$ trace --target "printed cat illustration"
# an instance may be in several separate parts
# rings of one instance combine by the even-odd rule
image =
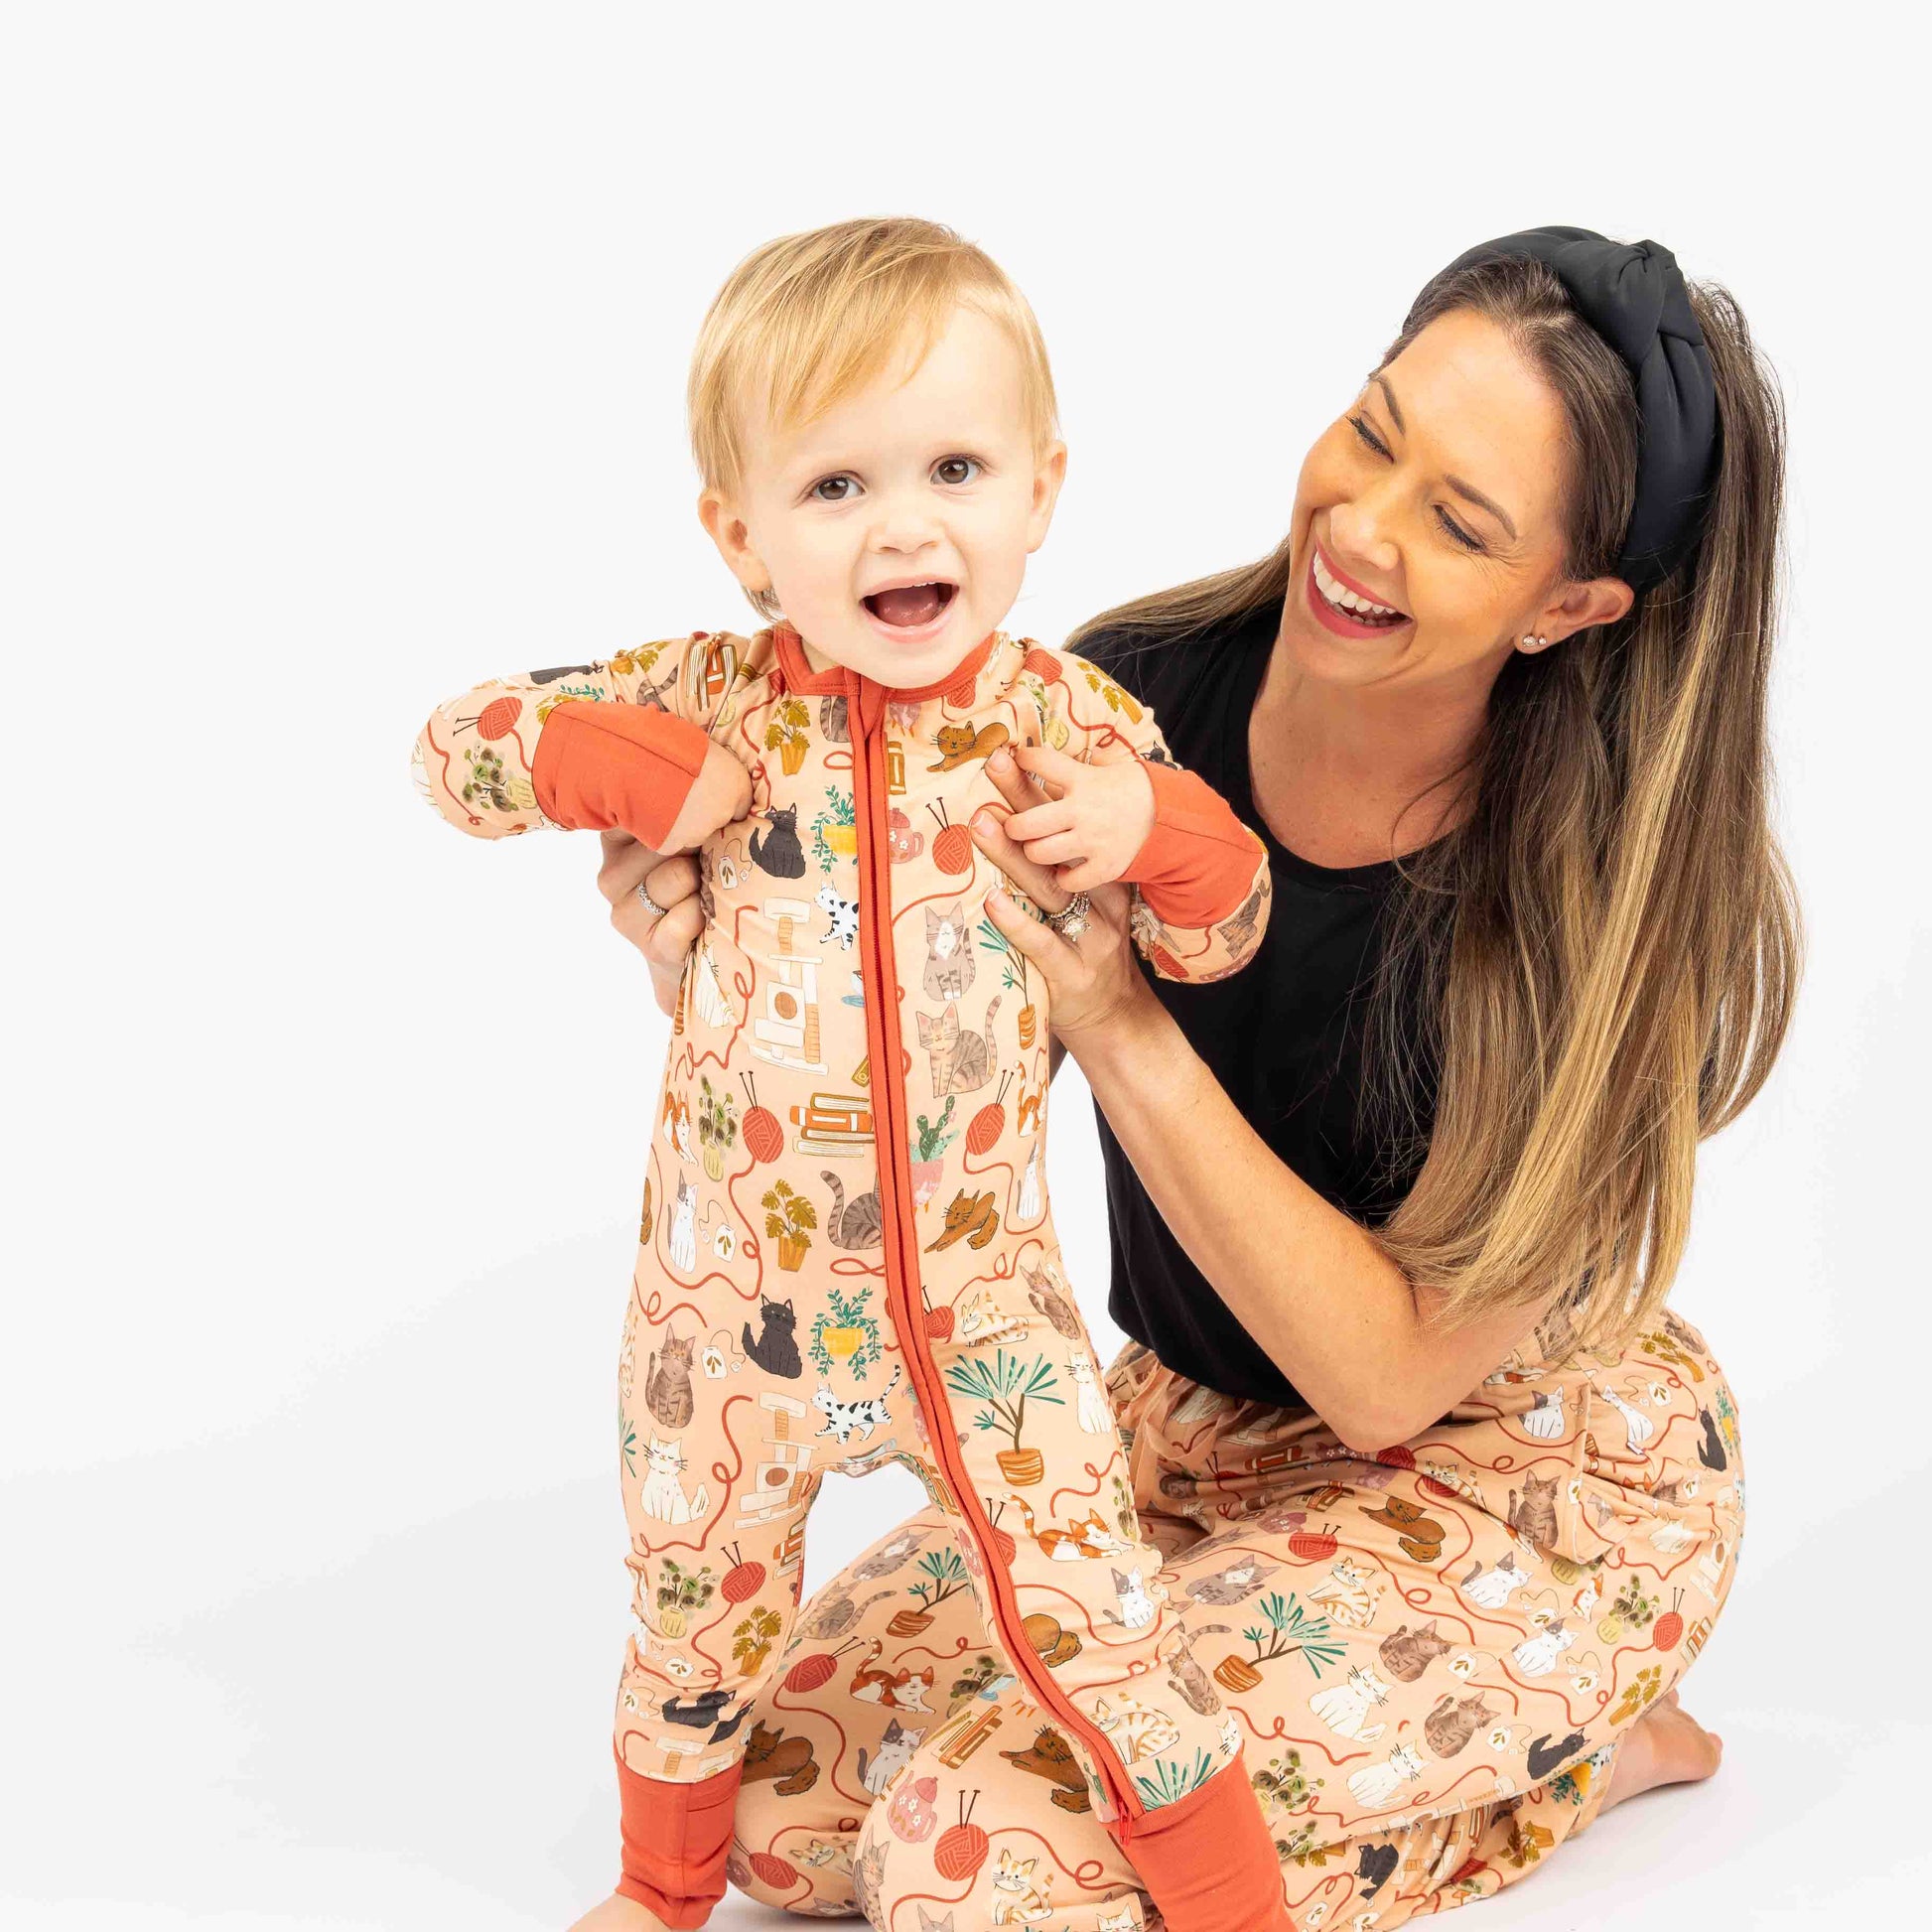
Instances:
[[[1095,1922],[1096,1932],[1140,1932],[1140,1921],[1131,1906],[1123,1906],[1120,1910],[1113,1912],[1104,1911],[1098,1914]],[[920,1932],[930,1932],[923,1925]],[[936,1927],[929,1930],[936,1932]]]
[[[1524,1490],[1520,1500],[1514,1488],[1510,1492],[1510,1505],[1506,1521],[1529,1542],[1548,1548],[1556,1543],[1559,1531],[1556,1497],[1558,1477],[1539,1478],[1526,1470],[1524,1478]]]
[[[964,1236],[969,1248],[976,1250],[986,1247],[998,1232],[1000,1218],[995,1205],[996,1195],[990,1191],[971,1195],[961,1188],[946,1208],[940,1234],[925,1246],[924,1252],[932,1252],[949,1247]]]
[[[767,813],[768,825],[751,834],[748,850],[755,865],[774,878],[795,879],[805,877],[806,859],[796,828],[797,805],[772,806]]]
[[[1016,1207],[1020,1221],[1032,1223],[1042,1213],[1042,1200],[1040,1188],[1040,1141],[1036,1138],[1032,1142],[1023,1166]],[[1026,1098],[1023,1091],[1021,1103],[1022,1123],[1019,1131],[1024,1135],[1031,1131],[1025,1124]]]
[[[1547,1732],[1532,1741],[1527,1749],[1527,1768],[1532,1779],[1540,1782],[1548,1778],[1561,1766],[1577,1755],[1587,1741],[1586,1733],[1574,1729],[1553,1744]]]
[[[819,711],[819,729],[822,736],[831,744],[850,744],[848,698],[843,695],[826,695],[821,700]]]
[[[1351,1774],[1347,1780],[1349,1790],[1363,1810],[1372,1812],[1392,1809],[1402,1783],[1420,1780],[1425,1768],[1424,1761],[1413,1745],[1403,1744],[1396,1747],[1387,1760]]]
[[[760,1295],[759,1311],[761,1325],[759,1335],[754,1340],[749,1321],[745,1324],[742,1339],[745,1354],[766,1372],[784,1379],[796,1379],[803,1373],[803,1365],[795,1334],[795,1313],[790,1300],[779,1303]]]
[[[1398,1546],[1417,1563],[1435,1563],[1441,1556],[1446,1531],[1441,1523],[1425,1515],[1419,1506],[1399,1497],[1389,1496],[1380,1510],[1361,1509],[1361,1513],[1373,1520],[1381,1521],[1399,1532]]]
[[[1372,1713],[1389,1699],[1391,1687],[1366,1666],[1352,1667],[1345,1680],[1310,1697],[1310,1710],[1336,1734],[1371,1743],[1383,1734],[1386,1724],[1366,1722]]]
[[[849,1575],[857,1582],[874,1582],[895,1574],[920,1547],[924,1532],[915,1526],[900,1530],[871,1554],[853,1567]]]
[[[1420,1679],[1432,1661],[1449,1653],[1452,1646],[1437,1634],[1434,1618],[1413,1630],[1405,1623],[1383,1641],[1378,1649],[1378,1659],[1386,1673],[1397,1682],[1412,1683]]]
[[[1128,1630],[1142,1628],[1155,1620],[1157,1608],[1145,1586],[1142,1571],[1137,1567],[1124,1575],[1116,1569],[1110,1572],[1119,1602],[1120,1613],[1118,1619]]]
[[[934,1671],[931,1665],[917,1671],[907,1668],[892,1671],[877,1666],[884,1647],[883,1639],[875,1638],[857,1667],[849,1685],[850,1695],[858,1702],[875,1703],[889,1709],[929,1712],[931,1707],[925,1701],[933,1686]]]
[[[1092,1357],[1083,1351],[1075,1351],[1067,1357],[1067,1368],[1076,1388],[1078,1425],[1087,1434],[1112,1435],[1116,1428],[1115,1419],[1105,1394],[1099,1386]]]
[[[1171,1749],[1181,1738],[1180,1726],[1166,1713],[1146,1707],[1122,1692],[1111,1700],[1097,1699],[1092,1709],[1096,1725],[1111,1738],[1126,1765]]]
[[[1499,1714],[1487,1709],[1482,1693],[1459,1701],[1447,1694],[1443,1695],[1424,1721],[1425,1738],[1438,1757],[1448,1759],[1459,1753],[1480,1728],[1492,1723]]]
[[[912,1758],[925,1734],[923,1729],[906,1729],[895,1719],[890,1722],[881,1741],[877,1755],[869,1759],[865,1747],[859,1749],[857,1761],[861,1784],[875,1797],[881,1796],[890,1782]]]
[[[1092,1801],[1085,1777],[1064,1737],[1051,1725],[1040,1727],[1030,1746],[1022,1750],[1003,1750],[998,1754],[1021,1770],[1043,1778],[1059,1787],[1051,1795],[1050,1803],[1061,1810],[1082,1815],[1090,1813]]]
[[[862,1441],[870,1441],[875,1430],[890,1424],[891,1418],[887,1400],[900,1379],[902,1365],[896,1363],[892,1378],[879,1394],[848,1401],[839,1399],[821,1377],[813,1399],[814,1405],[827,1419],[817,1432],[819,1436],[832,1435],[840,1446],[845,1446],[856,1429]]]
[[[1196,1603],[1218,1607],[1232,1607],[1258,1591],[1280,1566],[1263,1564],[1257,1557],[1247,1557],[1230,1564],[1220,1571],[1198,1580],[1189,1587],[1187,1593]]]
[[[922,1012],[915,1013],[919,1043],[929,1054],[932,1091],[935,1098],[977,1090],[987,1084],[998,1070],[997,1050],[992,1030],[1002,996],[996,995],[988,1006],[982,1034],[962,1028],[956,1004],[948,1004],[943,1014],[935,1018]]]
[[[667,1430],[682,1430],[692,1422],[695,1405],[691,1368],[697,1345],[696,1335],[682,1340],[666,1331],[661,1356],[654,1350],[649,1354],[644,1396],[646,1406],[653,1418]]]
[[[810,1868],[826,1868],[847,1874],[852,1872],[852,1847],[840,1841],[825,1841],[812,1839],[796,1862]]]
[[[853,1888],[855,1900],[867,1920],[875,1924],[882,1921],[881,1899],[887,1844],[884,1840],[867,1843],[853,1868]]]
[[[1372,1899],[1399,1867],[1401,1860],[1400,1848],[1393,1844],[1386,1843],[1379,1845],[1364,1845],[1359,1848],[1357,1877],[1362,1882],[1360,1896],[1365,1901]]]
[[[1374,1573],[1364,1571],[1344,1556],[1333,1564],[1327,1576],[1307,1592],[1308,1602],[1321,1606],[1336,1625],[1343,1627],[1365,1627],[1372,1621],[1379,1588],[1379,1580]]]
[[[1532,1409],[1521,1417],[1521,1426],[1527,1434],[1540,1441],[1557,1441],[1562,1439],[1566,1427],[1563,1412],[1564,1387],[1559,1385],[1551,1389],[1538,1390],[1534,1395]]]
[[[1481,1608],[1500,1609],[1506,1606],[1511,1592],[1531,1582],[1530,1573],[1523,1568],[1514,1551],[1505,1551],[1502,1557],[1486,1570],[1478,1559],[1457,1587]]]
[[[1218,929],[1234,950],[1240,951],[1245,949],[1253,935],[1263,892],[1258,886],[1236,912],[1218,925]]]
[[[950,770],[963,763],[983,759],[1009,740],[1010,734],[1004,723],[988,723],[977,728],[963,724],[941,726],[934,732],[934,744],[941,754],[941,758],[925,769],[935,772]]]
[[[833,1171],[821,1171],[821,1177],[832,1191],[833,1203],[827,1226],[828,1235],[834,1245],[849,1250],[862,1250],[882,1246],[883,1220],[880,1194],[877,1186],[847,1203],[843,1182]]]
[[[942,1919],[933,1918],[925,1909],[923,1903],[917,1903],[916,1907],[918,1916],[918,1932],[955,1932],[953,1913],[949,1913]]]
[[[1576,1640],[1563,1621],[1558,1620],[1516,1646],[1512,1655],[1518,1669],[1526,1678],[1548,1675]]]
[[[1050,1561],[1064,1562],[1117,1557],[1125,1554],[1125,1549],[1095,1509],[1091,1509],[1084,1518],[1073,1519],[1065,1529],[1050,1524],[1041,1529],[1025,1499],[1016,1499],[1028,1531]]]
[[[1704,1438],[1698,1451],[1700,1463],[1714,1472],[1723,1472],[1727,1468],[1728,1458],[1716,1418],[1710,1410],[1701,1407],[1698,1412]]]
[[[922,989],[925,997],[936,1002],[956,1001],[963,996],[973,983],[976,965],[969,939],[968,923],[961,901],[957,900],[943,911],[929,904],[925,908],[925,936],[927,951],[922,970]]]
[[[1032,1880],[1037,1859],[1016,1860],[1011,1852],[1002,1850],[994,1872],[991,1923],[995,1926],[1037,1923],[1052,1916],[1050,1897],[1051,1871],[1037,1885]]]
[[[812,901],[828,918],[828,938],[839,944],[841,949],[849,952],[856,941],[859,930],[859,906],[857,901],[845,898],[828,883],[819,889]]]
[[[692,1497],[686,1498],[681,1485],[685,1459],[681,1444],[677,1440],[659,1441],[653,1432],[646,1445],[647,1472],[640,1490],[640,1507],[643,1513],[672,1524],[682,1524],[702,1519],[710,1508],[708,1490],[701,1484]]]
[[[1084,1339],[1084,1330],[1074,1306],[1058,1285],[1054,1274],[1043,1268],[1034,1268],[1023,1262],[1020,1267],[1028,1286],[1028,1298],[1033,1307],[1045,1317],[1057,1333],[1067,1340],[1080,1341]]]
[[[989,1289],[979,1288],[969,1294],[959,1308],[957,1317],[958,1339],[966,1346],[1013,1345],[1024,1339],[1030,1329],[1026,1318],[1010,1314],[1000,1308]]]
[[[811,1641],[834,1640],[843,1637],[853,1628],[865,1610],[896,1595],[895,1590],[881,1589],[859,1602],[849,1590],[829,1586],[813,1598],[809,1607],[798,1620],[797,1634]]]
[[[787,1736],[782,1729],[772,1730],[761,1723],[755,1723],[744,1756],[743,1782],[774,1780],[774,1789],[783,1796],[796,1796],[812,1788],[820,1774],[810,1739],[802,1735]]]
[[[675,1201],[668,1210],[667,1231],[667,1248],[672,1265],[681,1272],[688,1274],[695,1271],[697,1258],[696,1216],[697,1196],[696,1186],[680,1174],[677,1178]]]
[[[1207,1673],[1192,1655],[1187,1634],[1181,1631],[1169,1657],[1170,1684],[1198,1715],[1213,1716],[1221,1711],[1222,1703]],[[1201,1634],[1211,1631],[1226,1631],[1227,1625],[1206,1625]]]

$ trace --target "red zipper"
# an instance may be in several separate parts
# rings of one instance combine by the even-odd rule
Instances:
[[[883,1216],[888,1235],[884,1252],[888,1307],[898,1335],[912,1388],[927,1423],[929,1447],[976,1541],[1005,1645],[1031,1695],[1086,1745],[1118,1819],[1121,1837],[1146,1809],[1127,1783],[1112,1745],[1045,1672],[1026,1638],[1010,1573],[1000,1563],[991,1521],[960,1457],[944,1387],[928,1350],[915,1230],[900,1205],[912,1199],[897,981],[890,915],[890,852],[884,735],[884,686],[848,672],[848,715],[855,752],[854,776],[860,871],[860,939],[870,972],[865,1006]]]

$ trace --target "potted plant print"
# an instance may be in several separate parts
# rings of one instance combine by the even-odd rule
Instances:
[[[681,1567],[673,1559],[665,1558],[658,1565],[655,1591],[660,1633],[667,1638],[683,1636],[689,1615],[702,1610],[717,1588],[709,1565],[694,1573]]]
[[[698,1117],[698,1128],[702,1163],[707,1173],[714,1181],[722,1180],[725,1157],[738,1136],[737,1104],[731,1095],[712,1090],[707,1076],[701,1076],[701,1093]]]
[[[922,1208],[942,1184],[944,1151],[956,1137],[956,1130],[947,1132],[957,1096],[949,1093],[936,1125],[928,1125],[925,1115],[916,1116],[916,1130],[911,1138],[909,1150],[915,1204]]]
[[[1250,1691],[1261,1683],[1260,1666],[1298,1652],[1318,1680],[1324,1664],[1332,1665],[1344,1655],[1344,1645],[1325,1641],[1332,1634],[1327,1617],[1309,1617],[1294,1594],[1270,1593],[1259,1606],[1266,1626],[1245,1628],[1242,1635],[1256,1647],[1252,1662],[1234,1653],[1223,1659],[1213,1674],[1230,1691]]]
[[[732,1656],[746,1677],[756,1676],[762,1668],[783,1627],[774,1610],[760,1606],[739,1624],[733,1633]]]
[[[909,1592],[919,1600],[919,1609],[899,1609],[888,1624],[889,1634],[903,1638],[921,1634],[930,1624],[933,1612],[940,1603],[967,1587],[967,1571],[955,1547],[926,1552],[916,1567],[924,1574],[924,1581],[908,1586]]]
[[[835,1360],[847,1362],[856,1380],[864,1381],[866,1365],[881,1358],[881,1343],[878,1322],[865,1311],[872,1290],[861,1289],[849,1297],[836,1286],[827,1291],[831,1309],[821,1311],[814,1316],[809,1347],[810,1356],[823,1374],[829,1375]]]
[[[809,710],[804,701],[795,695],[787,695],[779,701],[765,732],[764,747],[779,752],[783,772],[795,775],[802,763],[809,738]]]
[[[1051,1392],[1056,1380],[1044,1356],[1035,1358],[1031,1365],[999,1348],[990,1365],[983,1355],[974,1355],[947,1367],[944,1380],[957,1392],[984,1405],[974,1414],[975,1427],[1000,1433],[1009,1438],[1011,1447],[995,1456],[1002,1473],[1017,1487],[1033,1486],[1044,1478],[1043,1456],[1036,1450],[1023,1447],[1022,1438],[1028,1401],[1063,1406],[1064,1398]]]
[[[1025,958],[1014,951],[1007,938],[989,919],[983,917],[979,926],[982,946],[1001,955],[1002,989],[1016,991],[1021,1002],[1018,1017],[1020,1046],[1030,1050],[1035,1041],[1036,1027],[1036,1011],[1029,996],[1029,985]]]
[[[823,871],[831,873],[838,858],[851,859],[857,854],[856,803],[852,793],[840,791],[828,786],[825,790],[829,805],[812,820],[813,847]]]
[[[766,1209],[765,1234],[777,1243],[778,1265],[781,1270],[796,1272],[800,1267],[806,1251],[811,1244],[809,1231],[818,1226],[815,1210],[807,1197],[793,1189],[786,1180],[780,1179],[760,1196],[760,1204]]]

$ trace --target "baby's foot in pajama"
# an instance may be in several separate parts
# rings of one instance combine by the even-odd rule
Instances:
[[[573,1923],[567,1932],[666,1932],[662,1922],[644,1906],[621,1894],[615,1893]]]

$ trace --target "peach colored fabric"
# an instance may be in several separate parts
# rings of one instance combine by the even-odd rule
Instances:
[[[982,912],[995,873],[964,828],[980,804],[1006,809],[984,763],[1000,743],[1048,744],[1087,761],[1143,758],[1169,810],[1150,860],[1170,897],[1213,912],[1195,923],[1165,916],[1136,889],[1133,940],[1161,975],[1201,981],[1240,969],[1258,944],[1271,897],[1264,847],[1204,785],[1173,788],[1158,724],[1130,694],[1080,657],[996,633],[932,687],[893,691],[839,667],[814,674],[796,636],[780,626],[749,638],[699,632],[590,665],[489,682],[440,708],[418,741],[423,789],[446,819],[483,838],[542,828],[546,795],[578,823],[663,824],[685,793],[692,728],[745,761],[753,810],[705,841],[698,856],[705,927],[686,964],[662,1087],[640,1087],[651,1147],[620,1366],[619,1442],[638,1616],[618,1692],[617,1746],[633,1809],[738,1769],[754,1701],[783,1679],[778,1662],[794,1632],[806,1518],[822,1473],[903,1463],[954,1527],[946,1562],[923,1579],[932,1603],[969,1593],[1004,1669],[1066,1737],[1090,1806],[1130,1836],[1214,1781],[1227,1781],[1215,1814],[1244,1811],[1262,1875],[1266,1845],[1232,1725],[1189,1707],[1159,1667],[1183,1639],[1129,1499],[1129,1469],[1052,1225],[1044,1178],[1049,994]],[[910,1601],[898,1627],[813,1660],[852,1696],[917,1729],[934,1723],[935,1668],[900,1640],[919,1615]],[[1043,1649],[1028,1634],[1043,1617],[1082,1641]],[[1188,852],[1213,889],[1190,897]],[[546,742],[569,732],[552,774]]]
[[[1157,1682],[1236,1725],[1274,1855],[1273,1900],[1303,1932],[1390,1931],[1407,1919],[1486,1897],[1540,1868],[1596,1816],[1620,1739],[1700,1653],[1728,1597],[1743,1528],[1744,1486],[1735,1402],[1700,1334],[1669,1314],[1620,1353],[1578,1350],[1558,1320],[1431,1428],[1371,1459],[1350,1453],[1313,1416],[1216,1396],[1130,1345],[1107,1378],[1131,1450],[1134,1503],[1183,1626]],[[1187,1838],[1159,1910],[1145,1893],[1154,1863],[1139,1835],[1119,1843],[1099,1820],[1052,1719],[1006,1680],[970,1596],[947,1598],[918,1632],[894,1640],[895,1624],[951,1546],[952,1525],[929,1509],[891,1532],[806,1603],[779,1675],[754,1705],[731,1873],[754,1896],[808,1917],[860,1907],[889,1932],[975,1932],[1025,1904],[1050,1932],[1211,1925],[1219,1886],[1242,1898],[1254,1862],[1236,1862],[1244,1818]],[[880,1639],[893,1665],[931,1661],[934,1714],[897,1723],[814,1663],[840,1644],[863,1653]],[[1034,1626],[1049,1652],[1081,1632]],[[1212,1879],[1204,1908],[1186,1894],[1191,1875]]]

